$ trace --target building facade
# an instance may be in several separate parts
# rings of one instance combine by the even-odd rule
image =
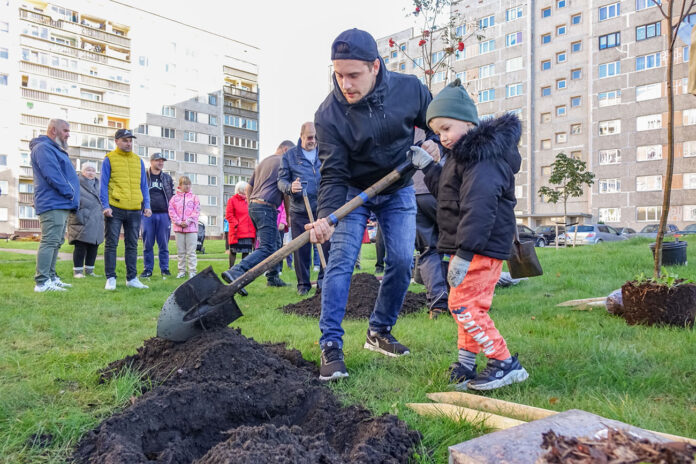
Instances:
[[[512,112],[521,118],[524,129],[519,149],[523,160],[521,170],[516,179],[518,220],[532,226],[562,222],[563,205],[547,203],[537,192],[541,186],[548,185],[552,162],[560,152],[584,161],[596,177],[594,186],[585,189],[584,196],[569,199],[567,206],[571,221],[594,222],[637,228],[659,221],[666,162],[666,25],[652,0],[573,2],[566,0],[485,0],[474,3],[462,1],[452,3],[451,14],[458,17],[457,32],[464,40],[466,50],[450,55],[446,69],[433,77],[432,90],[434,94],[456,77],[460,78],[477,104],[480,118]],[[696,221],[696,100],[686,93],[688,46],[679,40],[675,60],[675,172],[669,221],[681,228]],[[412,61],[422,58],[420,31],[407,30],[379,40],[378,44],[389,70],[416,74],[423,79],[423,70]],[[390,37],[398,45],[389,48]],[[436,43],[435,53],[443,47]]]

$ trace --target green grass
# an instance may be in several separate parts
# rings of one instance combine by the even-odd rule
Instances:
[[[641,272],[649,274],[653,266],[647,240],[639,240],[573,249],[537,249],[546,274],[512,288],[497,290],[491,314],[513,353],[517,352],[531,376],[527,382],[491,392],[488,396],[560,411],[577,408],[653,430],[696,437],[696,331],[682,329],[631,327],[602,309],[575,311],[554,305],[565,300],[605,295]],[[126,289],[121,278],[117,292],[104,293],[104,279],[71,280],[71,262],[60,262],[57,271],[76,287],[63,294],[33,294],[34,257],[0,250],[0,335],[0,462],[63,462],[81,435],[127,404],[142,388],[132,374],[99,385],[96,372],[109,362],[134,353],[144,340],[154,336],[160,305],[180,281],[152,279],[146,292]],[[406,408],[407,402],[425,402],[427,392],[447,391],[447,366],[456,359],[456,327],[449,316],[431,322],[424,311],[401,318],[393,333],[411,348],[411,356],[392,360],[362,349],[366,321],[345,321],[345,349],[350,378],[332,387],[345,403],[361,403],[378,414],[386,412],[397,414],[425,436],[415,461],[447,463],[447,447],[486,432],[479,427],[447,420],[420,417]],[[262,342],[286,342],[313,362],[319,362],[319,332],[317,320],[281,313],[274,308],[299,299],[292,289],[267,288],[263,278],[249,285],[250,297],[238,299],[245,316],[234,323],[246,335]],[[696,237],[690,237],[689,266],[670,269],[682,277],[696,279]],[[363,269],[372,270],[374,266],[374,246],[366,245],[363,254]],[[213,256],[224,257],[222,241],[207,241],[206,246]],[[210,263],[218,273],[226,267],[224,259],[199,263],[199,270]],[[282,278],[294,284],[294,274],[285,270]],[[41,442],[42,434],[54,437],[46,447]],[[124,262],[117,263],[119,276],[125,275]]]

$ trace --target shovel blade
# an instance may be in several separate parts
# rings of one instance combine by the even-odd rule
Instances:
[[[185,341],[201,333],[207,329],[225,327],[243,315],[233,298],[229,298],[213,306],[207,305],[207,300],[225,286],[210,266],[182,284],[166,300],[159,315],[157,327],[157,337],[177,342]]]

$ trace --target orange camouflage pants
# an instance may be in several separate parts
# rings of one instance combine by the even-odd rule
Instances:
[[[458,348],[477,353],[481,351],[489,358],[504,360],[511,356],[504,339],[495,327],[493,321],[488,314],[494,294],[495,286],[500,276],[503,262],[497,259],[475,254],[465,277],[458,287],[450,289],[449,298],[449,308],[458,326]]]

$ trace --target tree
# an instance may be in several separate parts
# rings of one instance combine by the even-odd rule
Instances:
[[[681,0],[681,5],[678,16],[674,16],[676,0],[665,0],[659,3],[655,0],[648,0],[655,2],[668,25],[665,29],[667,42],[667,59],[666,72],[668,109],[667,110],[667,160],[663,198],[661,214],[655,245],[654,262],[654,280],[659,279],[661,275],[662,259],[662,245],[670,207],[674,160],[674,104],[673,73],[674,51],[678,31],[684,21],[692,12],[696,5],[696,1]]]
[[[417,59],[409,55],[407,50],[402,51],[407,58],[424,73],[425,85],[431,90],[433,77],[440,71],[447,70],[445,84],[449,78],[450,71],[449,58],[457,52],[463,53],[465,49],[465,40],[475,35],[480,40],[483,36],[480,32],[476,22],[466,22],[458,15],[449,14],[452,0],[413,0],[413,11],[407,14],[423,21],[418,45],[421,55]],[[446,24],[439,26],[437,20],[446,10],[449,18]],[[388,44],[392,48],[398,45],[391,37]]]
[[[580,197],[583,193],[584,185],[591,186],[594,182],[594,174],[586,170],[586,164],[584,161],[570,157],[561,152],[556,157],[556,159],[552,165],[552,171],[549,182],[555,186],[543,186],[537,191],[541,198],[545,197],[549,203],[558,203],[561,199],[563,202],[564,224],[566,232],[566,238],[568,233],[567,208],[567,200],[571,197]]]

